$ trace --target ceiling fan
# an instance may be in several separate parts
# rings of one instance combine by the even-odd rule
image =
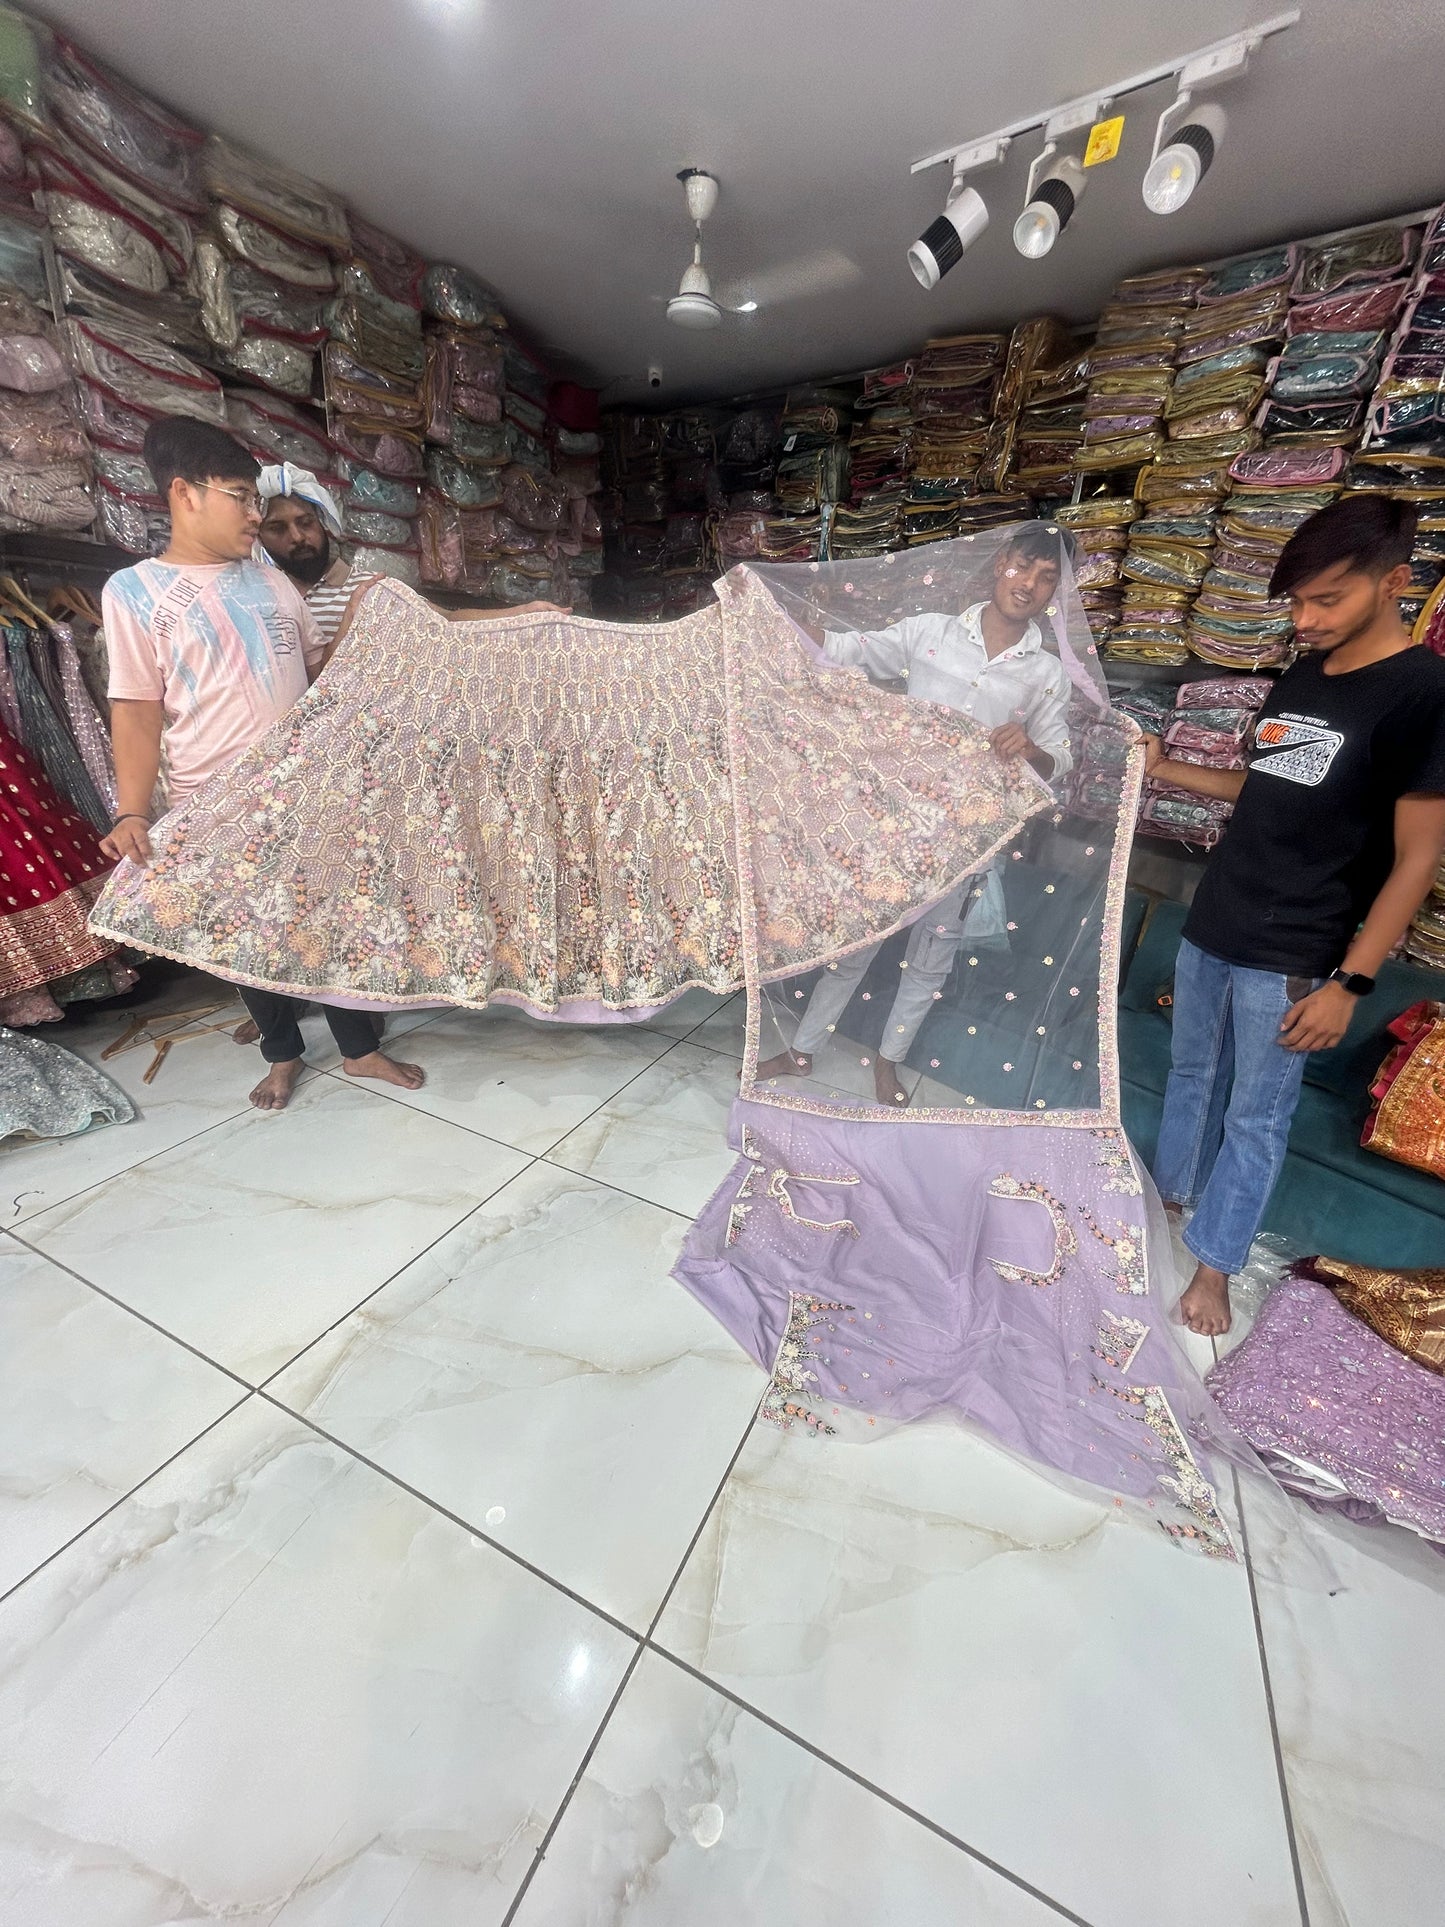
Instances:
[[[677,177],[684,187],[688,212],[695,229],[693,259],[683,272],[678,292],[667,301],[667,319],[676,326],[698,331],[717,328],[727,313],[747,316],[762,308],[841,287],[862,278],[862,269],[839,250],[826,248],[730,281],[714,293],[702,257],[702,227],[717,205],[719,190],[717,180],[705,170],[685,167]]]

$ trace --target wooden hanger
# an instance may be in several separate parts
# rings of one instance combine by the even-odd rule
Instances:
[[[52,616],[63,618],[74,617],[99,628],[102,620],[101,611],[86,591],[76,585],[61,585],[51,591],[47,603],[47,607]]]
[[[39,604],[33,601],[14,576],[7,575],[0,578],[0,589],[22,610],[27,612],[32,620],[32,626],[47,626],[49,619]]]
[[[39,626],[27,611],[6,594],[0,591],[0,616],[39,634]]]

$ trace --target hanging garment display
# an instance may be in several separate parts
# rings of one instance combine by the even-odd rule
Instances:
[[[0,728],[0,877],[0,999],[8,999],[112,957],[114,944],[89,932],[86,921],[108,869],[91,826],[58,797],[35,760],[6,729]]]

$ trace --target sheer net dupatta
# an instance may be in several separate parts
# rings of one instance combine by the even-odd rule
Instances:
[[[1006,528],[880,560],[735,571],[722,587],[731,648],[767,600],[797,627],[814,682],[780,727],[754,712],[742,677],[729,690],[750,749],[735,771],[749,1019],[742,1088],[730,1128],[740,1161],[692,1230],[676,1273],[773,1375],[764,1409],[779,1423],[820,1433],[942,1413],[984,1425],[997,1440],[1052,1469],[1143,1501],[1171,1533],[1231,1559],[1234,1543],[1218,1499],[1217,1460],[1237,1450],[1168,1321],[1178,1289],[1162,1210],[1119,1124],[1116,1000],[1124,881],[1144,756],[1136,725],[1110,710],[1067,558],[1055,533],[1053,588],[1024,626],[1007,582],[1019,531]],[[916,721],[951,716],[981,814],[998,770],[1033,788],[1037,807],[1001,840],[981,833],[973,859],[934,869],[934,891],[919,914],[915,880],[937,845],[968,841],[939,814],[868,807],[875,782]],[[845,794],[810,788],[798,775],[828,736],[830,700],[841,712],[886,674],[900,694]],[[884,941],[851,924],[870,919],[813,889],[808,870],[775,862],[782,845],[829,850],[865,894],[911,900]],[[1055,743],[1047,776],[993,755],[986,731],[1011,720]],[[940,617],[991,634],[988,667]],[[1012,617],[1006,662],[997,624],[979,613],[996,596]],[[788,837],[790,808],[806,832]],[[837,945],[820,963],[819,936]]]

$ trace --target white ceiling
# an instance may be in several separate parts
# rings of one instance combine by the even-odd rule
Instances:
[[[942,206],[945,170],[909,178],[910,161],[1168,59],[1279,10],[1280,0],[1074,0],[530,0],[103,0],[40,0],[38,10],[177,110],[321,179],[430,256],[455,260],[491,280],[513,316],[559,365],[609,386],[609,400],[645,394],[648,365],[664,369],[663,398],[720,396],[897,358],[932,334],[1050,311],[1084,320],[1122,274],[1369,219],[1445,198],[1443,0],[1302,0],[1303,21],[1267,44],[1227,98],[1231,131],[1208,179],[1182,213],[1165,221],[1143,209],[1138,184],[1169,82],[1131,99],[1120,158],[1096,170],[1072,227],[1045,262],[1022,261],[1009,239],[1035,141],[1020,139],[1001,170],[975,177],[994,214],[990,230],[932,296],[913,283],[904,250]],[[688,164],[710,169],[723,188],[706,240],[715,281],[830,247],[863,269],[857,283],[689,335],[667,324],[659,299],[674,290],[691,242],[675,171]]]

